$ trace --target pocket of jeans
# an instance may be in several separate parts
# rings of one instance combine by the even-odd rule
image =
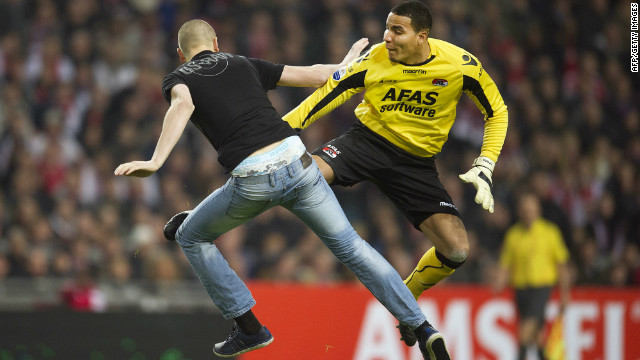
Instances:
[[[321,205],[329,195],[332,190],[324,182],[320,171],[316,169],[316,171],[310,170],[308,174],[305,174],[305,178],[295,189],[297,200],[306,207],[311,208]]]
[[[251,219],[267,209],[273,203],[264,192],[248,189],[244,189],[234,188],[233,192],[230,196],[229,202],[225,211],[225,214],[236,219]]]

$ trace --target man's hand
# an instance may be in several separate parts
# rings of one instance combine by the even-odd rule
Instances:
[[[161,167],[154,162],[150,161],[133,161],[131,162],[125,163],[118,166],[114,172],[116,176],[122,175],[140,177],[147,177],[151,175],[157,171]]]
[[[482,156],[475,159],[473,163],[473,167],[466,173],[458,176],[466,183],[472,183],[477,191],[475,202],[482,205],[483,208],[491,213],[494,213],[494,201],[492,193],[492,173],[496,164],[491,159]]]
[[[343,66],[345,66],[360,56],[361,52],[368,46],[369,42],[368,38],[361,38],[361,39],[355,42],[343,60],[341,64]]]

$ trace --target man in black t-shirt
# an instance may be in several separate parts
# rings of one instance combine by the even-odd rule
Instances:
[[[267,91],[279,85],[298,86],[320,86],[336,70],[355,58],[369,42],[365,39],[356,42],[342,64],[295,67],[274,64],[261,60],[219,52],[214,30],[203,20],[190,20],[178,32],[179,55],[183,64],[164,78],[162,91],[170,106],[165,116],[162,132],[151,160],[130,162],[120,165],[115,171],[116,175],[149,176],[162,165],[177,142],[190,118],[218,152],[218,160],[231,175],[226,184],[212,193],[192,211],[178,214],[168,223],[168,227],[182,223],[173,231],[168,231],[168,237],[177,241],[212,300],[227,319],[233,318],[236,323],[229,339],[215,345],[213,351],[218,356],[231,357],[266,346],[273,341],[273,336],[257,319],[251,310],[255,302],[246,286],[231,268],[213,243],[220,235],[277,205],[287,208],[306,223],[341,261],[352,270],[371,292],[401,323],[412,329],[430,345],[423,353],[426,359],[444,359],[449,357],[430,357],[432,345],[444,348],[443,336],[431,327],[399,275],[384,258],[359,237],[349,223],[334,195],[296,133],[277,113],[267,97]]]

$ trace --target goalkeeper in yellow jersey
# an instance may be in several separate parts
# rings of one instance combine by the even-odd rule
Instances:
[[[459,177],[465,182],[473,184],[477,191],[475,201],[492,214],[494,210],[492,191],[492,173],[505,139],[508,120],[507,109],[494,82],[484,70],[479,60],[463,49],[441,40],[428,38],[433,21],[428,7],[417,0],[396,4],[387,17],[383,42],[375,45],[366,53],[335,73],[324,86],[317,90],[283,118],[294,128],[304,129],[357,93],[364,91],[364,99],[355,110],[357,121],[348,131],[315,150],[314,158],[327,181],[334,185],[351,186],[366,179],[375,183],[416,228],[423,232],[434,244],[423,256],[412,273],[405,281],[416,299],[427,289],[449,275],[465,261],[469,250],[467,233],[451,198],[439,180],[434,158],[442,149],[456,116],[456,107],[463,91],[473,100],[485,117],[484,137],[479,156],[473,163],[471,169]],[[417,341],[412,332],[400,326],[401,338],[411,347]]]

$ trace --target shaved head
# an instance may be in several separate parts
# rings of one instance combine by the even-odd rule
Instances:
[[[205,47],[213,49],[213,40],[217,37],[214,30],[206,21],[195,19],[197,20],[191,20],[182,25],[178,32],[178,45],[187,58],[191,58],[193,55],[192,50],[202,47]]]

